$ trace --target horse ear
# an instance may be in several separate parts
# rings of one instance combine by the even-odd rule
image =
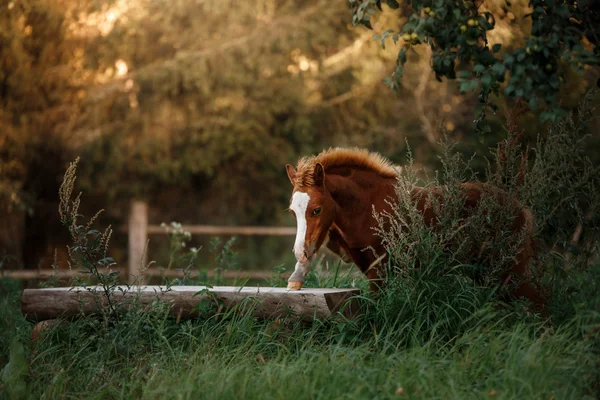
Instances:
[[[286,167],[288,178],[289,178],[291,183],[295,186],[295,181],[296,171],[294,167],[292,165],[288,164],[287,163]]]
[[[324,185],[324,180],[325,176],[324,169],[321,163],[316,163],[315,167],[314,168],[314,177],[315,185],[320,187]]]

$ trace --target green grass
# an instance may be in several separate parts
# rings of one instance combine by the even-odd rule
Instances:
[[[599,301],[590,290],[570,290],[568,313],[564,303],[552,309],[560,314],[560,322],[546,321],[517,306],[502,306],[498,303],[479,303],[478,290],[451,276],[436,280],[423,273],[420,285],[403,287],[399,283],[377,301],[368,300],[368,314],[352,322],[341,318],[305,325],[290,322],[258,321],[247,313],[205,314],[196,320],[177,323],[166,316],[165,308],[159,305],[150,311],[132,310],[109,328],[92,317],[49,330],[35,347],[27,339],[31,326],[19,312],[20,287],[16,282],[2,281],[2,300],[0,304],[0,360],[3,365],[10,364],[1,375],[0,398],[81,398],[104,399],[157,398],[177,399],[218,398],[323,398],[374,399],[379,398],[476,399],[492,397],[503,399],[593,399],[598,395],[599,369]],[[600,268],[592,268],[570,278],[569,288],[597,288]],[[340,286],[353,284],[347,273],[337,277]],[[329,278],[314,276],[308,283],[330,284]],[[456,296],[438,297],[443,290],[451,290]]]

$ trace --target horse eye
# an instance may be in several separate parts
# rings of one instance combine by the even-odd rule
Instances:
[[[321,212],[321,208],[319,207],[320,208],[316,208],[312,211],[312,215],[315,216],[319,215]]]

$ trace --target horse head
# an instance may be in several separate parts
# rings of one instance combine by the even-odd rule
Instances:
[[[316,163],[313,170],[301,177],[292,165],[286,165],[287,173],[293,187],[292,196],[289,209],[295,216],[297,224],[297,232],[293,251],[299,263],[304,264],[313,260],[317,252],[327,238],[328,232],[335,219],[335,203],[325,184],[325,172],[322,164]]]

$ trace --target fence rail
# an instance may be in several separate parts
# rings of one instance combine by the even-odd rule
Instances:
[[[55,270],[51,269],[40,269],[36,270],[7,270],[0,272],[0,277],[5,277],[13,279],[31,280],[35,279],[40,280],[49,279],[53,277],[61,279],[73,278],[81,274],[80,270],[59,269]],[[224,278],[229,279],[267,279],[273,276],[269,271],[223,271],[219,274]],[[145,270],[143,276],[150,277],[184,278],[184,273],[180,270],[169,270],[156,267]],[[207,277],[211,278],[217,275],[214,270],[204,271],[190,270],[189,274],[191,278],[196,278],[198,275],[206,273]],[[112,271],[119,271],[121,275],[127,273],[127,268],[117,268]]]
[[[182,228],[192,234],[205,235],[254,235],[277,236],[292,236],[296,234],[296,229],[292,227],[277,227],[255,226],[225,226],[203,225],[183,225]],[[146,230],[148,234],[163,234],[166,232],[164,227],[157,225],[148,225]]]
[[[130,214],[128,228],[128,267],[127,274],[129,283],[133,283],[137,277],[141,277],[141,267],[147,265],[146,256],[146,247],[149,234],[165,234],[165,228],[159,225],[152,225],[148,223],[148,206],[146,202],[137,200],[132,200],[130,208]],[[189,225],[184,225],[183,229],[193,234],[202,235],[254,235],[277,236],[291,236],[295,235],[295,228],[291,227],[240,226]],[[154,268],[150,268],[145,271],[146,275],[153,276],[162,276],[159,274],[154,275]],[[240,271],[241,274],[253,274],[257,271],[244,271]],[[271,276],[268,272],[260,276],[262,278]]]
[[[181,270],[167,270],[157,267],[146,268],[142,275],[143,266],[147,266],[147,244],[149,235],[166,234],[165,228],[160,225],[153,225],[148,223],[148,206],[145,201],[133,200],[130,205],[130,212],[127,225],[122,228],[128,233],[128,261],[127,268],[116,268],[115,271],[119,271],[122,277],[126,277],[128,283],[144,284],[144,277],[154,277],[158,276],[173,277],[184,277]],[[275,236],[293,236],[296,232],[295,228],[291,227],[257,226],[226,226],[204,225],[183,225],[184,230],[196,235],[229,235],[250,236],[254,235]],[[38,269],[34,270],[10,270],[0,271],[0,276],[16,279],[47,279],[53,276],[60,278],[72,278],[80,274],[78,270],[54,269]],[[267,271],[223,271],[222,276],[226,278],[236,278],[263,279],[271,277],[271,273]],[[191,271],[192,278],[198,276],[199,271]],[[215,275],[215,271],[208,271],[207,276],[211,277]]]

